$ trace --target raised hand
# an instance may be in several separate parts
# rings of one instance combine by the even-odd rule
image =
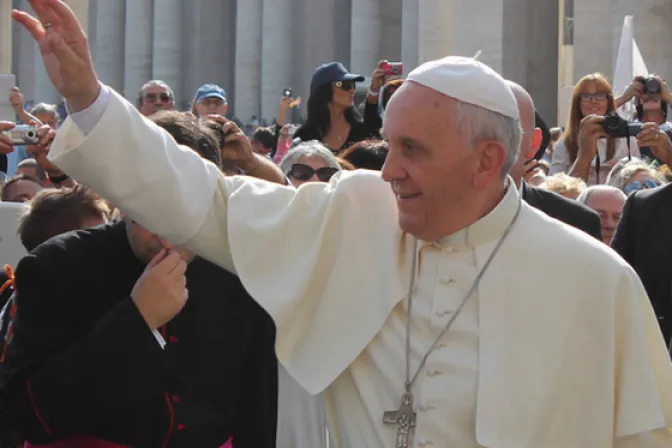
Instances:
[[[139,311],[151,329],[156,329],[164,325],[171,320],[182,310],[188,298],[188,292],[186,288],[186,274],[187,265],[176,251],[164,249],[148,263],[144,272],[133,287],[131,297]]]
[[[86,36],[75,16],[71,9],[62,0],[29,0],[30,5],[35,10],[36,18],[25,12],[16,10],[12,11],[12,17],[26,28],[38,45],[47,72],[53,85],[64,98],[75,112],[86,109],[94,102],[98,95],[100,87],[93,65]]]
[[[222,130],[224,143],[221,149],[220,148],[222,159],[233,161],[241,170],[248,172],[254,171],[258,162],[249,139],[239,127],[234,122],[229,120],[224,117],[216,115],[209,115],[207,118],[216,122],[222,125]]]
[[[15,127],[14,122],[0,121],[0,154],[8,154],[14,152],[14,146],[11,138],[4,134],[9,131]]]

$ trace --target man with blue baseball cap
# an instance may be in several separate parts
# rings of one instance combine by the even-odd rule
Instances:
[[[198,116],[215,115],[225,116],[228,109],[228,104],[225,90],[221,87],[215,84],[204,84],[197,90],[192,107],[192,112]]]

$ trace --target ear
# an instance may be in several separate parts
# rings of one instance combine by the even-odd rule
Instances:
[[[501,178],[501,172],[506,159],[506,150],[503,144],[497,141],[485,141],[478,144],[474,150],[478,157],[478,166],[473,180],[475,188],[482,189],[489,186],[495,181]]]
[[[526,160],[532,159],[539,149],[543,139],[543,136],[540,128],[535,128],[532,132],[532,137],[531,141],[530,146],[526,155]]]

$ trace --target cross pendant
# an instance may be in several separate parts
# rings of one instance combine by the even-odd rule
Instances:
[[[416,414],[413,409],[413,396],[411,392],[405,392],[402,396],[399,410],[389,411],[385,412],[383,416],[383,423],[390,425],[397,425],[397,436],[395,448],[408,448],[410,443],[412,443],[412,438],[413,432],[416,426]]]

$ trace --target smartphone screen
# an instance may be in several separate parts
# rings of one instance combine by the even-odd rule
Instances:
[[[0,74],[0,121],[16,121],[16,115],[9,99],[12,88],[16,86],[16,79],[14,74]]]

